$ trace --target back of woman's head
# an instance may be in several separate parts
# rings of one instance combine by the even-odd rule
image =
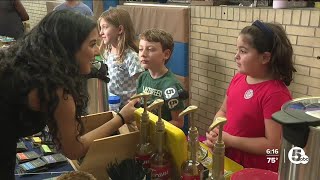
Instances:
[[[82,44],[88,36],[92,30],[96,28],[96,23],[90,18],[79,13],[77,13],[67,10],[62,10],[58,11],[54,11],[50,13],[42,19],[34,29],[28,34],[29,38],[31,42],[36,41],[39,46],[46,47],[51,49],[52,53],[65,58],[68,57],[68,60],[74,61],[76,52],[80,50]],[[42,37],[44,39],[38,39]]]
[[[271,23],[264,23],[257,21],[252,25],[246,27],[242,29],[240,34],[247,35],[251,41],[251,46],[256,49],[259,53],[270,52],[271,56],[269,65],[272,75],[277,79],[282,80],[288,87],[293,79],[293,73],[296,71],[293,65],[293,49],[291,44],[282,26],[277,24]]]
[[[135,32],[132,21],[130,17],[130,15],[126,10],[119,8],[111,8],[108,10],[103,12],[99,18],[98,21],[98,27],[100,32],[100,25],[101,19],[103,19],[110,24],[118,28],[121,26],[123,27],[123,32],[124,33],[119,36],[118,46],[118,50],[120,57],[120,61],[122,61],[123,54],[124,52],[127,48],[131,48],[135,51],[138,52],[138,48],[136,44],[135,43]]]

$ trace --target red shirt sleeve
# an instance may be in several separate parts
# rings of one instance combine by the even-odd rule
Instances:
[[[273,113],[280,111],[283,104],[284,104],[290,100],[292,99],[290,93],[289,95],[289,90],[288,92],[284,91],[278,91],[280,92],[276,92],[272,94],[271,94],[265,98],[263,105],[263,111],[265,120],[266,119],[271,119]]]

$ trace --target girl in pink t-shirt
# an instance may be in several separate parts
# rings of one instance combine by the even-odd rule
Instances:
[[[237,51],[235,58],[238,69],[238,73],[233,78],[227,90],[226,96],[220,109],[214,117],[223,116],[227,118],[227,122],[224,127],[223,132],[223,137],[226,147],[226,156],[247,168],[257,168],[266,169],[274,171],[278,171],[278,161],[272,164],[268,159],[266,155],[267,150],[279,150],[281,141],[281,125],[270,119],[271,115],[280,110],[282,105],[286,102],[292,99],[289,91],[287,87],[292,80],[293,73],[296,72],[292,59],[293,51],[292,46],[282,26],[270,23],[263,23],[257,20],[250,26],[245,27],[240,33],[237,40]],[[205,134],[207,139],[204,143],[211,148],[217,139],[218,130],[217,128]]]

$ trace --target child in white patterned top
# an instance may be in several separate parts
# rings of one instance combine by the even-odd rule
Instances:
[[[135,39],[135,33],[131,19],[129,13],[125,10],[118,8],[112,8],[102,13],[98,21],[98,26],[101,38],[102,38],[102,44],[100,48],[101,53],[105,63],[108,65],[108,70],[110,81],[108,85],[108,92],[117,95],[121,97],[121,107],[123,107],[128,101],[130,97],[136,93],[136,81],[141,72],[145,71],[144,70],[139,61],[137,53],[138,52],[138,48],[134,41]]]

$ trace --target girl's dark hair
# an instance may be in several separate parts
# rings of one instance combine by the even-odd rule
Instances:
[[[83,43],[88,36],[96,27],[96,22],[86,16],[67,10],[60,11],[53,11],[48,14],[28,33],[7,50],[0,63],[0,72],[7,71],[11,71],[15,74],[12,77],[12,83],[22,88],[20,92],[26,95],[33,89],[37,89],[40,102],[41,111],[47,112],[46,118],[53,140],[58,143],[58,148],[61,145],[58,136],[58,128],[56,120],[54,116],[55,111],[59,102],[59,98],[57,94],[57,89],[62,88],[64,97],[67,98],[68,93],[74,98],[76,109],[75,120],[77,120],[79,133],[77,139],[83,134],[84,128],[81,120],[81,116],[84,112],[87,105],[88,99],[87,91],[84,83],[85,81],[79,70],[79,65],[74,55],[80,50]]]
[[[282,80],[288,87],[293,79],[293,74],[296,70],[293,65],[293,49],[291,44],[282,26],[277,24],[271,23],[263,23],[265,27],[272,31],[273,38],[269,38],[269,36],[255,25],[245,27],[241,30],[240,34],[249,35],[251,39],[251,46],[255,48],[259,53],[270,52],[271,54],[270,64],[270,68],[272,73],[275,78],[281,80]]]

